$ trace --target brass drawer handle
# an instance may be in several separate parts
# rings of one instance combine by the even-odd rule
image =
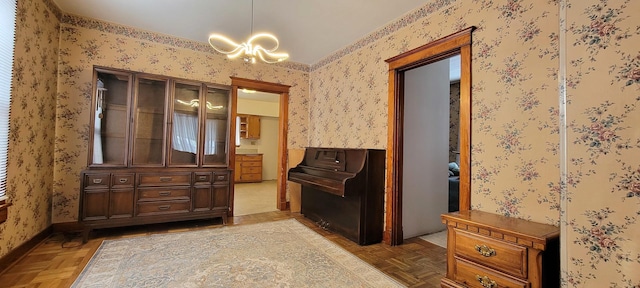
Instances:
[[[104,179],[93,179],[93,184],[101,184],[103,180]]]
[[[126,178],[120,178],[119,181],[121,184],[125,183],[129,180]]]
[[[203,181],[207,179],[207,176],[201,175],[203,176],[199,176],[198,179],[198,180]]]
[[[493,280],[491,280],[488,276],[484,276],[476,275],[476,278],[479,282],[482,287],[489,288],[497,287],[497,283]]]
[[[169,196],[171,195],[171,191],[162,191],[158,193],[160,197],[161,196]]]
[[[219,175],[218,177],[217,175],[217,180],[223,180],[227,177],[224,175]]]
[[[486,245],[475,245],[475,250],[478,252],[483,256],[488,257],[494,256],[496,255],[496,251],[492,248],[491,248]]]
[[[158,206],[158,210],[169,210],[171,206],[172,205],[165,205],[161,206]]]
[[[162,182],[168,182],[172,181],[172,177],[161,177],[158,179]]]

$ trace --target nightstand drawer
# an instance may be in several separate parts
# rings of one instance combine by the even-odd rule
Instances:
[[[455,255],[459,256],[512,275],[518,277],[527,278],[527,248],[508,243],[503,241],[464,231],[458,229],[454,229],[455,233]]]
[[[511,277],[508,275],[480,266],[457,257],[455,257],[455,271],[454,280],[467,286],[467,287],[488,288],[528,288],[529,284],[518,279]]]

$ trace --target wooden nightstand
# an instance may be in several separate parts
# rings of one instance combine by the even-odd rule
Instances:
[[[463,211],[442,215],[442,220],[447,226],[447,275],[441,282],[441,287],[471,287],[488,288],[511,287],[551,288],[560,286],[559,259],[559,228],[555,226],[528,221],[480,211]]]

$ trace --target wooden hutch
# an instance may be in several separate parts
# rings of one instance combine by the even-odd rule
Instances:
[[[197,82],[163,76],[99,67],[94,67],[89,140],[88,167],[81,172],[80,203],[79,220],[84,227],[83,240],[87,241],[91,229],[195,219],[221,217],[225,225],[229,208],[229,135],[231,92],[228,86]]]

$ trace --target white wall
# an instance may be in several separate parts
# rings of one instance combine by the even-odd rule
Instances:
[[[448,176],[449,112],[449,60],[441,61],[407,71],[405,75],[403,153],[403,203],[402,209],[403,235],[404,239],[444,230],[444,226],[441,222],[439,215],[448,211]]]
[[[245,114],[265,116],[274,117],[279,117],[279,102],[275,102],[259,101],[255,100],[238,98],[237,101],[237,114]]]

